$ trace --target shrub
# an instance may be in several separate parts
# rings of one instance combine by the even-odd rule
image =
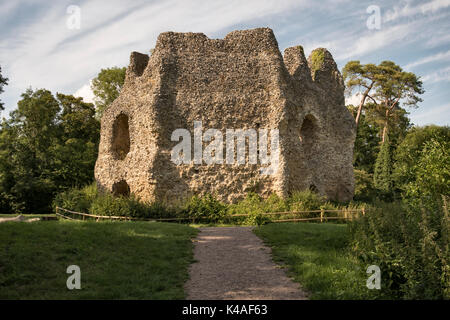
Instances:
[[[211,222],[215,223],[220,222],[224,222],[227,216],[226,205],[216,199],[210,194],[207,194],[201,197],[197,196],[191,197],[186,203],[184,208],[181,212],[182,216],[195,221]]]
[[[76,188],[70,189],[61,193],[57,194],[53,202],[54,210],[57,206],[66,209],[79,212],[85,213],[89,212],[90,207],[92,202],[98,195],[97,187],[95,183],[94,183],[81,188]]]
[[[376,198],[376,191],[373,184],[373,175],[363,170],[359,170],[355,169],[354,172],[355,180],[355,184],[354,201],[370,201]]]
[[[369,265],[375,264],[379,266],[382,272],[382,289],[387,294],[393,297],[412,299],[450,299],[449,240],[449,216],[445,198],[438,210],[431,211],[426,207],[411,207],[404,203],[393,203],[389,204],[377,203],[375,208],[369,209],[366,215],[350,224],[352,235],[352,247],[354,252],[364,264]]]
[[[150,219],[159,218],[168,218],[176,216],[174,211],[167,208],[163,205],[158,203],[148,203],[142,202],[132,195],[129,197],[115,197],[108,193],[99,193],[95,184],[91,184],[80,189],[74,188],[57,195],[53,203],[54,207],[58,206],[62,208],[78,212],[104,216],[120,216],[136,218],[146,218]]]
[[[275,194],[272,194],[266,199],[261,203],[262,211],[263,212],[282,212],[289,211],[289,206],[287,202],[281,197],[274,193]]]
[[[297,191],[292,194],[287,200],[290,211],[303,211],[318,210],[322,208],[325,209],[335,209],[336,207],[331,203],[326,200],[326,198],[314,192],[309,190],[303,191]]]

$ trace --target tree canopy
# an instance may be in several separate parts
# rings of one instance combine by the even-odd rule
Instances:
[[[99,135],[99,122],[95,118],[95,109],[93,104],[83,102],[81,98],[61,94],[53,95],[50,91],[43,89],[36,90],[28,89],[22,96],[17,109],[10,113],[10,118],[2,121],[0,128],[0,208],[1,212],[31,212],[35,213],[48,212],[53,198],[56,193],[74,186],[80,186],[89,183],[93,180],[93,171],[97,155]]]
[[[406,112],[402,107],[417,107],[422,100],[419,95],[424,93],[421,79],[413,73],[403,71],[402,68],[391,61],[382,61],[379,65],[369,64],[363,65],[358,61],[349,61],[343,69],[343,75],[346,86],[346,95],[350,95],[356,90],[364,89],[362,95],[355,120],[358,125],[364,105],[368,98],[378,114],[378,121],[383,124],[382,139],[383,143],[386,139],[390,123],[401,118]]]
[[[124,83],[125,78],[126,68],[111,67],[113,68],[102,69],[99,73],[96,78],[92,79],[91,88],[95,96],[95,103],[97,110],[97,115],[99,119],[103,112],[119,95],[121,89]]]

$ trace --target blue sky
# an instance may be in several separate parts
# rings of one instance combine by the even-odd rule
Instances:
[[[450,125],[450,0],[412,1],[356,1],[336,0],[332,1],[246,0],[206,1],[202,0],[134,1],[86,1],[0,0],[0,63],[3,75],[11,79],[0,98],[5,104],[4,117],[15,108],[20,96],[28,87],[48,89],[52,91],[82,96],[89,101],[92,97],[88,83],[102,68],[128,65],[130,51],[148,52],[154,47],[158,34],[165,31],[190,32],[202,32],[211,38],[223,38],[229,31],[259,27],[269,27],[273,29],[281,50],[294,45],[303,45],[307,54],[316,47],[325,47],[332,53],[340,69],[350,60],[359,60],[363,63],[378,63],[384,60],[392,60],[406,70],[421,76],[426,93],[422,96],[424,100],[418,109],[408,110],[413,123],[419,125],[431,124]],[[80,29],[68,29],[67,22],[70,17],[66,9],[72,4],[80,8]],[[367,27],[367,21],[376,12],[368,10],[371,5],[380,8],[380,29]],[[348,97],[349,102],[356,101],[357,97]]]

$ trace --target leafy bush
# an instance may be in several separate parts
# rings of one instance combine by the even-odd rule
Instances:
[[[194,196],[187,201],[184,208],[181,212],[182,216],[194,221],[207,222],[211,222],[215,223],[219,222],[223,222],[227,216],[226,205],[216,199],[210,194],[206,194],[204,197]]]
[[[359,170],[355,169],[354,171],[355,181],[355,185],[354,200],[359,201],[370,201],[376,198],[376,192],[375,188],[373,184],[373,175],[363,170]]]
[[[424,206],[414,208],[404,203],[395,203],[391,204],[377,203],[376,207],[368,210],[367,214],[351,224],[353,250],[363,263],[367,265],[378,264],[382,273],[382,290],[387,294],[393,297],[411,299],[450,299],[449,240],[449,215],[445,198],[437,210],[431,211]]]
[[[53,202],[54,210],[57,206],[66,209],[79,212],[85,213],[89,212],[90,207],[92,202],[98,195],[97,188],[95,183],[81,188],[76,188],[70,189],[61,193],[57,194]]]
[[[393,174],[393,178],[397,189],[410,201],[414,198],[418,198],[424,195],[432,201],[432,203],[437,203],[436,198],[440,198],[441,194],[445,195],[450,193],[450,170],[448,164],[450,160],[450,127],[427,126],[414,128],[409,132],[403,141],[397,148],[395,155],[395,161]]]
[[[303,191],[296,191],[287,199],[289,206],[290,211],[300,211],[317,210],[327,203],[326,199],[318,194],[309,190]]]
[[[58,206],[62,208],[78,212],[104,216],[120,216],[136,218],[167,218],[175,216],[175,212],[158,203],[148,203],[142,202],[132,195],[129,197],[115,197],[108,193],[99,193],[95,183],[79,189],[75,188],[61,193],[57,195],[53,203],[54,207]]]
[[[325,209],[334,209],[338,207],[312,191],[295,192],[291,197],[285,199],[274,193],[265,199],[250,191],[244,199],[234,204],[225,204],[209,194],[202,196],[194,196],[185,202],[171,207],[166,206],[160,203],[148,203],[140,201],[132,195],[128,197],[116,197],[109,193],[98,193],[95,183],[80,189],[72,189],[58,195],[54,201],[54,205],[70,210],[104,216],[118,216],[153,219],[164,218],[185,218],[185,222],[218,223],[231,223],[249,225],[261,225],[280,218],[276,215],[268,215],[264,213],[271,213],[291,211],[303,211]],[[317,217],[317,213],[302,214],[302,218]],[[299,215],[282,215],[285,219],[297,217]],[[246,215],[231,218],[235,215]]]

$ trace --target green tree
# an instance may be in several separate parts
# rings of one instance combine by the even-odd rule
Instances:
[[[59,143],[54,145],[50,153],[54,154],[53,161],[53,180],[60,190],[66,188],[75,187],[79,187],[92,182],[95,163],[97,157],[100,127],[99,122],[95,117],[95,108],[93,104],[83,102],[82,98],[76,98],[71,95],[66,95],[57,93],[57,99],[62,110],[58,118],[60,133]]]
[[[374,170],[374,164],[378,154],[380,141],[379,132],[379,127],[375,121],[371,118],[370,109],[366,109],[361,112],[359,125],[357,129],[357,133],[354,146],[354,167],[367,173],[372,174]],[[354,106],[348,106],[349,108],[354,110]]]
[[[344,78],[347,94],[351,95],[355,89],[363,89],[359,106],[358,106],[355,119],[356,125],[358,128],[359,121],[362,114],[363,107],[368,97],[374,100],[370,95],[370,93],[377,84],[377,76],[378,70],[377,66],[373,64],[369,64],[363,65],[358,61],[350,61],[343,67],[343,80]]]
[[[449,147],[450,135],[450,127],[447,126],[443,127],[431,125],[433,126],[417,127],[412,128],[405,138],[396,150],[394,158],[395,162],[393,173],[393,177],[396,187],[408,198],[420,197],[425,198],[440,198],[440,195],[446,195],[450,194],[450,151]]]
[[[366,103],[365,108],[361,114],[360,121],[354,147],[354,164],[355,168],[365,171],[371,175],[374,171],[374,166],[380,147],[383,128],[383,122],[379,112],[378,105],[371,103]],[[389,123],[389,139],[392,150],[403,140],[411,126],[409,119],[405,110],[401,109],[394,113],[394,115]],[[351,111],[355,109],[353,106],[347,106]]]
[[[347,95],[351,95],[356,89],[363,89],[361,101],[357,110],[356,119],[357,124],[359,123],[363,108],[368,98],[374,107],[378,116],[378,121],[382,127],[381,139],[384,143],[390,127],[394,126],[397,121],[405,119],[406,111],[400,106],[417,107],[418,102],[422,101],[419,95],[424,93],[420,79],[414,73],[406,72],[392,61],[384,61],[377,65],[371,64],[361,65],[359,61],[349,61],[343,69],[343,75],[346,85]]]
[[[3,77],[1,73],[1,65],[0,68],[0,95],[3,91],[4,93],[4,89],[3,87],[8,84],[8,78]],[[0,110],[4,110],[4,106],[2,102],[0,100]]]
[[[15,212],[28,212],[39,213],[48,211],[55,193],[73,186],[79,186],[93,181],[93,170],[97,154],[99,134],[99,124],[95,117],[95,109],[93,104],[84,103],[81,98],[60,94],[55,98],[50,91],[44,89],[36,90],[29,89],[23,94],[16,110],[10,113],[10,119],[3,120],[0,129],[0,204],[3,210]]]
[[[387,139],[381,146],[380,151],[378,155],[375,163],[374,174],[374,186],[381,192],[383,196],[387,196],[391,193],[392,189],[392,178],[391,174],[392,172],[391,149],[390,144]]]
[[[4,128],[9,128],[9,132],[5,135],[13,139],[8,144],[9,159],[3,159],[9,162],[13,179],[11,187],[8,192],[12,200],[11,207],[15,212],[42,212],[51,200],[55,187],[51,178],[52,155],[48,152],[54,144],[58,143],[58,126],[55,118],[60,110],[58,103],[49,90],[42,89],[34,91],[29,88],[22,96],[17,109],[10,113],[10,118]]]
[[[378,101],[377,106],[380,110],[381,114],[384,114],[382,140],[383,144],[387,139],[389,124],[390,120],[395,119],[395,115],[402,114],[405,112],[400,106],[401,101],[404,107],[405,106],[417,108],[417,104],[423,100],[418,96],[424,93],[422,86],[422,81],[413,73],[403,71],[401,67],[390,61],[384,61],[378,65],[379,72],[377,76],[378,80],[378,84],[374,98]]]
[[[121,89],[124,83],[126,71],[125,67],[121,68],[115,67],[111,67],[113,68],[101,69],[101,70],[97,77],[93,79],[91,84],[91,88],[95,96],[95,104],[97,108],[97,115],[99,119],[104,111],[119,95]]]

